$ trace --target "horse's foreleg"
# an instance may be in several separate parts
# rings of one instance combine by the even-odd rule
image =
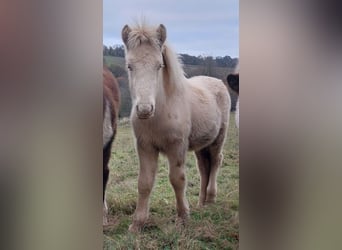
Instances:
[[[149,212],[149,199],[151,191],[153,187],[155,176],[157,169],[158,157],[158,153],[155,149],[149,148],[151,149],[143,148],[137,145],[137,149],[139,158],[139,163],[140,167],[138,181],[138,197],[137,206],[133,218],[133,222],[130,226],[128,231],[135,232],[139,232],[142,228],[148,218]]]
[[[209,180],[210,170],[210,157],[209,150],[206,148],[203,149],[195,152],[196,157],[197,159],[197,163],[200,174],[200,191],[198,204],[200,207],[204,205],[206,200],[207,188]]]
[[[185,195],[186,187],[186,181],[185,168],[184,164],[185,160],[186,150],[181,149],[177,149],[178,152],[168,154],[169,166],[169,178],[174,190],[176,198],[178,218],[178,222],[184,224],[189,215],[189,205]]]

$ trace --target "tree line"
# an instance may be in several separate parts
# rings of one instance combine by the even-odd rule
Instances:
[[[216,57],[208,56],[193,56],[186,54],[178,54],[181,58],[183,63],[189,65],[195,65],[202,66],[210,64],[211,65],[217,67],[222,67],[235,68],[238,62],[238,58],[233,58],[229,56],[223,56],[225,57],[220,56]],[[109,46],[104,45],[103,48],[103,56],[125,57],[124,56],[125,54],[123,45],[119,45]]]
[[[180,54],[180,56],[184,65],[184,71],[187,77],[190,77],[198,75],[205,75],[215,77],[222,80],[227,86],[226,79],[227,75],[235,71],[235,68],[238,62],[238,58],[232,58],[228,56],[215,58],[210,56],[205,57],[203,56],[193,56],[186,54]],[[109,62],[104,57],[103,62],[105,64],[118,80],[121,94],[121,105],[119,115],[121,117],[128,117],[130,114],[132,104],[129,90],[128,85],[128,79],[127,72],[122,62],[117,63],[113,63]],[[125,58],[124,57],[125,54],[123,45],[117,45],[113,46],[103,46],[103,56],[109,56]],[[229,90],[232,100],[232,104],[231,111],[235,111],[236,106],[237,96],[235,92]]]

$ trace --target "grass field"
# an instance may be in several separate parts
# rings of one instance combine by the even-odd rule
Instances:
[[[224,149],[224,160],[218,175],[218,194],[216,203],[207,206],[201,209],[197,207],[200,180],[193,153],[189,152],[186,160],[187,182],[187,195],[190,205],[190,218],[187,225],[181,230],[175,227],[176,212],[174,192],[168,179],[168,168],[166,159],[163,155],[159,159],[159,168],[150,201],[150,218],[142,233],[135,235],[128,232],[128,227],[131,222],[136,203],[137,193],[138,160],[134,148],[132,131],[130,125],[120,124],[113,148],[110,164],[110,177],[107,189],[107,200],[109,208],[109,218],[111,225],[104,229],[104,249],[234,249],[238,249],[239,237],[239,222],[238,218],[239,200],[239,147],[238,132],[235,126],[234,115],[231,115],[230,127]]]

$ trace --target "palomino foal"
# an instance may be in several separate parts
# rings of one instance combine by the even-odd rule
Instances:
[[[211,77],[199,76],[188,79],[184,76],[183,68],[176,55],[165,42],[166,38],[166,29],[163,24],[156,28],[143,25],[131,28],[127,24],[122,31],[122,38],[125,45],[125,56],[129,79],[129,85],[132,101],[131,121],[134,133],[140,168],[138,180],[138,200],[132,223],[128,229],[132,232],[139,232],[148,218],[149,210],[149,198],[154,182],[157,169],[158,156],[160,152],[167,156],[169,164],[169,178],[175,192],[178,217],[177,222],[183,224],[189,215],[189,206],[185,194],[186,184],[185,167],[184,166],[187,150],[195,150],[198,166],[201,177],[201,186],[199,198],[199,205],[214,201],[217,193],[216,175],[222,160],[222,148],[226,135],[228,124],[230,105],[230,99],[227,89],[222,81]]]
[[[116,133],[118,112],[119,112],[120,95],[118,83],[112,74],[108,69],[104,67],[103,70],[103,200],[104,204],[103,215],[103,224],[107,224],[107,216],[106,218],[107,211],[107,207],[105,199],[105,191],[108,180],[109,174],[109,169],[108,165],[111,153],[111,149],[114,138]]]

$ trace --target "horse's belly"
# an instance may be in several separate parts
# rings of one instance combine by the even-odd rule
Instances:
[[[209,145],[215,140],[218,134],[219,130],[219,126],[212,126],[211,128],[203,131],[199,131],[193,130],[189,138],[189,150],[193,150],[196,151]]]
[[[203,136],[198,138],[197,138],[194,140],[190,141],[189,146],[189,150],[192,151],[196,151],[205,147],[209,145],[213,142],[215,138],[214,138],[207,136],[208,137]]]

